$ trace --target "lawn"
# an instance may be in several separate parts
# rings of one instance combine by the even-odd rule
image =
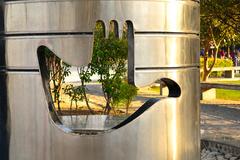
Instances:
[[[221,89],[217,89],[216,91],[216,95],[217,99],[232,100],[236,101],[239,100],[240,100],[240,91],[230,90]]]
[[[217,99],[233,100],[240,100],[240,91],[234,90],[218,89],[216,89],[216,92],[217,96],[216,94]],[[223,81],[225,82],[220,82],[218,83],[233,84],[239,84],[240,86],[240,81]]]

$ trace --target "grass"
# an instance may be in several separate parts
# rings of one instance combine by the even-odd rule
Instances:
[[[216,98],[219,99],[227,100],[240,101],[240,91],[236,90],[232,90],[220,89],[216,89]],[[235,84],[240,85],[240,81],[220,81],[217,83],[231,84]],[[152,91],[158,93],[160,93],[160,87],[156,86],[153,86],[149,89]]]
[[[235,101],[240,100],[240,91],[230,90],[220,89],[216,89],[216,98],[219,99],[229,100],[233,100]]]
[[[229,84],[235,84],[240,85],[240,81],[218,81],[218,83]]]
[[[240,100],[240,91],[234,90],[218,89],[216,89],[216,95],[217,99],[232,100],[236,101]],[[219,83],[230,84],[236,84],[240,85],[240,81],[224,81]]]
[[[160,87],[158,86],[153,86],[149,88],[151,89],[150,90],[154,92],[160,93]]]

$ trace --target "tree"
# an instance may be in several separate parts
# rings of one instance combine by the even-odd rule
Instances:
[[[75,102],[76,112],[78,108],[78,101],[82,101],[84,97],[83,96],[83,88],[80,86],[76,86],[76,87],[71,84],[69,85],[67,85],[64,89],[64,93],[68,95],[69,96],[71,100],[70,105],[70,111],[72,115],[72,106],[73,102]]]
[[[204,60],[203,76],[201,80],[206,81],[211,71],[215,64],[217,56],[218,51],[220,46],[223,46],[226,41],[230,41],[240,34],[240,29],[240,10],[239,12],[240,2],[237,0],[231,0],[233,1],[225,0],[202,0],[201,3],[201,47],[205,49]],[[208,67],[208,63],[209,51],[213,53],[212,54],[214,59],[213,64]]]
[[[86,84],[84,83],[87,83],[91,82],[92,71],[91,73],[90,69],[90,65],[86,66],[88,67],[80,67],[76,70],[78,70],[78,74],[81,82],[82,94],[83,98],[85,101],[87,107],[91,114],[94,114],[94,112],[90,106],[88,96],[87,98],[86,88]]]
[[[49,81],[51,93],[53,94],[53,102],[56,103],[59,111],[61,114],[61,105],[60,107],[61,102],[61,98],[60,93],[61,93],[62,85],[64,82],[65,78],[71,74],[70,69],[71,66],[63,62],[60,58],[56,56],[46,47],[45,46],[44,50],[46,58],[46,65],[48,69],[48,73],[50,78]]]
[[[125,102],[126,110],[126,114],[128,114],[129,110],[129,108],[133,99],[137,94],[137,89],[138,91],[137,87],[136,87],[132,85],[127,83],[123,83],[123,85],[121,87],[122,94],[121,97],[123,97],[123,101]]]
[[[114,32],[110,32],[109,37],[105,38],[103,37],[104,30],[101,26],[101,24],[97,24],[95,34],[95,39],[94,44],[93,55],[91,65],[91,69],[92,73],[100,75],[99,76],[99,80],[97,80],[101,83],[104,96],[104,97],[106,101],[106,105],[104,110],[104,114],[109,114],[112,108],[111,105],[113,98],[113,96],[119,87],[120,83],[119,83],[121,79],[123,79],[126,75],[126,71],[127,71],[126,67],[127,65],[128,49],[127,40],[125,39],[119,39],[115,36]]]
[[[77,69],[81,84],[80,86],[67,85],[63,92],[71,98],[70,110],[72,111],[73,102],[75,102],[76,110],[78,105],[78,101],[85,100],[87,107],[91,114],[95,114],[89,103],[89,100],[87,96],[87,91],[86,84],[91,82],[91,75],[97,74],[99,77],[98,81],[100,82],[106,103],[104,110],[104,114],[109,114],[116,104],[123,100],[126,102],[127,112],[130,105],[130,101],[132,100],[133,96],[124,97],[124,92],[132,92],[132,88],[129,84],[129,90],[126,89],[127,85],[124,81],[126,79],[127,69],[128,46],[126,32],[126,26],[122,40],[117,37],[116,29],[112,22],[110,29],[109,37],[105,38],[104,35],[104,30],[100,23],[97,23],[94,39],[94,45],[92,61],[88,66],[84,67],[80,67]],[[50,80],[50,84],[53,86],[51,90],[54,98],[54,102],[58,104],[59,111],[61,111],[60,104],[60,91],[62,88],[62,84],[66,76],[70,75],[70,66],[66,64],[60,59],[53,54],[52,54],[50,50],[47,50],[47,65],[49,69]]]
[[[127,115],[129,111],[129,108],[133,99],[137,94],[137,89],[138,91],[137,87],[134,86],[125,82],[121,81],[117,92],[116,91],[114,95],[113,96],[113,107],[114,105],[118,106],[121,102],[125,104],[126,112]]]

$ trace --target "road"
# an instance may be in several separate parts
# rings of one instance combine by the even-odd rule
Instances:
[[[222,105],[218,105],[202,104],[201,107],[201,130],[202,138],[205,138],[222,142],[229,144],[232,144],[240,147],[240,107],[235,105],[234,107],[232,106]]]

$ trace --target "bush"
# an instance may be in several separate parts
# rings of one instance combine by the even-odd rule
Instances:
[[[137,94],[138,88],[134,86],[125,82],[119,82],[118,85],[119,83],[119,88],[117,88],[117,92],[116,90],[114,95],[113,93],[113,97],[112,100],[113,106],[117,106],[121,103],[123,103],[125,106],[126,110],[126,114],[128,114],[129,108],[133,99]]]
[[[214,66],[215,68],[218,67],[232,67],[233,65],[233,61],[230,59],[223,59],[217,58]],[[210,75],[210,77],[222,77],[222,76],[224,72],[218,71],[220,72],[212,72]],[[212,58],[208,58],[208,66],[209,68],[212,64],[214,59]],[[203,64],[204,60],[201,56],[200,61],[200,68],[203,69]]]

